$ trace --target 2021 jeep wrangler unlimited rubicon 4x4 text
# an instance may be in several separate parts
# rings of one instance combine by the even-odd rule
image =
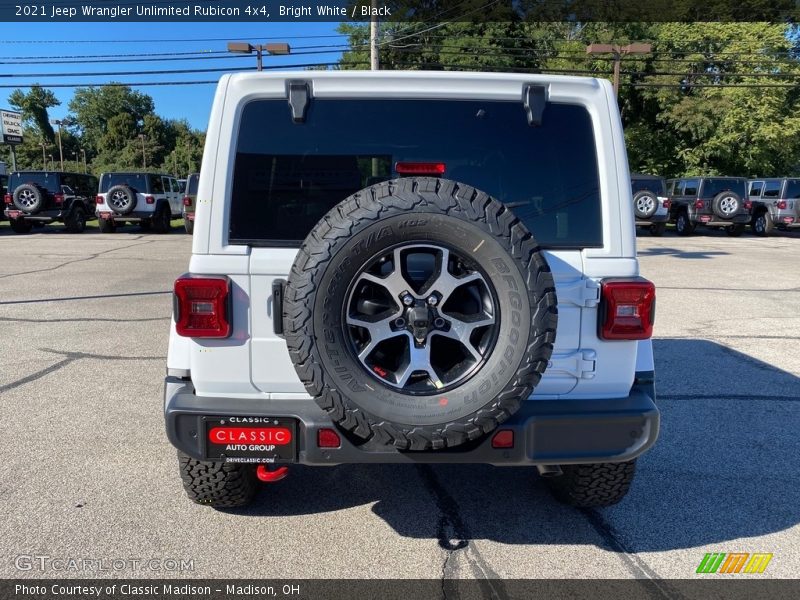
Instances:
[[[589,78],[459,73],[302,73],[224,75],[219,84],[211,114],[199,184],[190,271],[175,282],[164,405],[167,435],[177,450],[184,487],[193,501],[217,507],[241,506],[252,500],[257,482],[284,477],[289,463],[320,466],[347,463],[478,463],[537,467],[559,499],[577,506],[604,506],[621,500],[633,479],[635,459],[655,442],[659,427],[651,340],[655,294],[653,284],[639,277],[629,171],[619,115],[609,83]]]

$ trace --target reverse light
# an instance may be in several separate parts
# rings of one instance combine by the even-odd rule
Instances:
[[[651,338],[655,314],[655,287],[653,283],[643,278],[631,279],[605,279],[601,285],[601,299],[598,316],[599,330],[598,334],[601,339],[612,340],[639,340]]]
[[[317,443],[319,448],[339,448],[341,445],[340,437],[335,430],[328,428],[323,428],[318,430],[317,435]]]
[[[185,195],[182,201],[184,206],[189,207],[191,206],[192,202],[192,201],[191,197]]]
[[[203,338],[225,338],[230,335],[232,328],[229,315],[230,283],[228,277],[198,276],[185,276],[176,280],[174,286],[174,314],[177,334],[184,337]]]
[[[154,204],[155,202],[155,198],[152,196],[148,196],[150,195],[144,197],[147,204]]]
[[[491,444],[494,449],[504,449],[513,448],[514,444],[514,434],[513,430],[504,429],[498,431],[493,435]]]
[[[445,174],[446,164],[442,162],[396,162],[395,167],[395,171],[401,175],[423,175],[440,176]]]
[[[105,204],[105,201],[103,196],[101,195],[97,195],[96,198],[96,204],[101,205]]]

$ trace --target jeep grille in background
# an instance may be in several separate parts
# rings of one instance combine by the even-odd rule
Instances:
[[[395,164],[446,164],[445,178],[478,187],[511,206],[545,248],[579,248],[603,246],[597,155],[591,119],[586,109],[578,105],[547,104],[541,125],[530,127],[520,102],[457,100],[380,99],[314,99],[304,123],[296,124],[286,117],[286,100],[255,100],[245,105],[240,123],[233,179],[229,242],[236,244],[299,246],[313,226],[340,201],[365,187],[397,176]]]

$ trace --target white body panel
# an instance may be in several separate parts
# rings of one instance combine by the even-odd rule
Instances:
[[[272,284],[276,278],[286,279],[297,250],[286,248],[257,248],[228,244],[230,190],[232,185],[236,140],[242,106],[254,98],[285,98],[287,78],[310,81],[314,97],[466,98],[521,101],[522,85],[529,83],[547,84],[548,102],[584,105],[591,118],[594,130],[602,203],[603,247],[587,249],[547,251],[547,257],[556,281],[559,315],[555,348],[551,363],[532,398],[604,398],[628,396],[638,364],[652,364],[651,346],[631,341],[601,341],[597,335],[597,311],[600,279],[607,277],[629,277],[638,275],[630,181],[621,122],[610,84],[604,80],[541,75],[405,72],[310,72],[227,75],[220,80],[210,118],[198,191],[190,273],[230,276],[234,284],[233,336],[217,341],[177,338],[173,324],[168,361],[169,368],[189,369],[197,395],[264,398],[298,398],[307,396],[292,366],[284,341],[273,333]],[[636,359],[639,347],[651,358]]]

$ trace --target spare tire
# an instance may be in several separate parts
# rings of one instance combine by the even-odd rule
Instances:
[[[361,438],[407,450],[433,450],[456,446],[490,432],[517,410],[540,379],[548,363],[556,335],[557,313],[555,285],[547,261],[533,236],[510,210],[483,192],[450,180],[418,177],[375,184],[347,198],[327,214],[307,236],[293,264],[287,286],[283,316],[284,332],[293,364],[306,389],[339,426]]]
[[[648,190],[643,190],[636,193],[633,197],[634,212],[637,218],[642,219],[649,219],[654,215],[658,208],[658,198],[654,193]]]
[[[112,186],[108,191],[106,201],[108,208],[121,215],[127,215],[133,211],[137,202],[137,194],[135,190],[129,186],[124,184]]]
[[[715,196],[712,203],[712,209],[715,215],[722,219],[728,220],[734,217],[740,210],[742,206],[742,202],[741,198],[737,193],[730,191],[723,191]]]
[[[44,208],[44,195],[42,191],[36,184],[30,183],[26,183],[18,186],[14,191],[12,197],[12,201],[15,207],[20,210],[30,214],[36,214]]]

